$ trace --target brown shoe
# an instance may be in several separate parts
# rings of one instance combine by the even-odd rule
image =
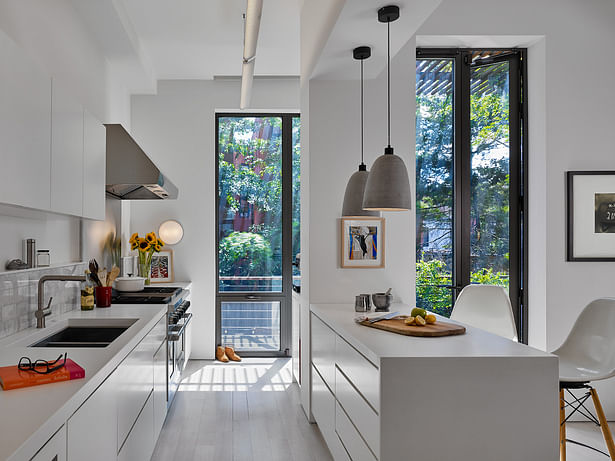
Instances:
[[[229,359],[233,361],[239,362],[241,361],[241,357],[237,355],[232,347],[227,346],[224,351],[226,355]]]
[[[221,346],[218,346],[216,350],[216,358],[218,361],[225,362],[229,362],[229,359],[225,353],[225,348]]]

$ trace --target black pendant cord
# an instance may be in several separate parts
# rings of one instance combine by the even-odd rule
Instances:
[[[360,92],[361,90],[360,99],[360,106],[361,106],[360,110],[361,128],[361,165],[364,165],[364,121],[363,117],[364,107],[363,92],[364,92],[363,86],[364,82],[363,69],[363,60],[360,60]]]
[[[387,23],[387,106],[388,116],[387,120],[388,128],[388,147],[391,147],[390,137],[391,115],[391,105],[390,88],[391,84],[390,79],[390,20]]]

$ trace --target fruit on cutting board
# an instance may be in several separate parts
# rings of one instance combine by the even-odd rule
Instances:
[[[426,324],[426,320],[421,316],[416,316],[415,319],[416,326],[425,326]]]
[[[409,316],[411,317],[407,317],[404,321],[406,325],[415,325],[415,317]]]
[[[432,324],[436,323],[436,316],[433,314],[429,313],[425,316],[425,320],[427,324]]]
[[[411,312],[411,316],[414,317],[420,316],[421,317],[424,319],[427,314],[426,310],[421,308],[415,307],[417,308],[413,308]]]

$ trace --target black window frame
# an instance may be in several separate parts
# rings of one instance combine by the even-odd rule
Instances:
[[[500,52],[496,56],[480,61],[480,65],[487,65],[506,60],[510,65],[510,119],[510,179],[509,198],[510,210],[509,215],[510,255],[515,254],[516,258],[510,258],[509,290],[519,341],[528,344],[528,294],[527,290],[528,274],[528,222],[527,218],[528,202],[528,175],[527,58],[527,48],[418,48],[416,50],[416,59],[450,59],[454,61],[454,146],[453,189],[454,199],[453,278],[451,286],[453,305],[459,292],[470,282],[471,263],[470,248],[471,229],[470,225],[471,183],[470,88],[471,68],[478,64],[472,62],[472,53],[479,51]]]
[[[293,276],[292,233],[292,202],[293,186],[292,163],[293,159],[292,126],[293,118],[300,118],[300,114],[295,112],[215,112],[215,223],[215,283],[216,287],[215,316],[215,337],[216,345],[221,345],[221,302],[260,301],[280,301],[280,351],[241,351],[242,357],[269,357],[290,356],[292,341],[292,280]],[[249,118],[254,117],[279,117],[282,121],[282,288],[282,292],[224,292],[219,290],[219,209],[219,119],[227,117]]]

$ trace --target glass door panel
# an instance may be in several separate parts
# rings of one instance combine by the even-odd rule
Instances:
[[[232,346],[237,351],[280,351],[280,301],[255,302],[241,301],[239,302],[221,302],[221,309],[222,318],[221,325],[221,338],[222,344]]]
[[[281,117],[219,117],[218,132],[219,147],[218,182],[219,209],[218,214],[218,250],[219,292],[282,292],[282,174]]]
[[[454,164],[454,59],[417,59],[416,64],[416,252],[417,269],[416,286],[417,306],[448,316],[453,302],[452,293],[454,262],[453,246],[454,230],[454,207],[453,186]]]
[[[509,122],[510,106],[510,66],[508,60],[498,63],[471,68],[470,77],[471,178],[470,189],[470,283],[498,285],[508,288],[509,284],[510,264],[510,130]]]

